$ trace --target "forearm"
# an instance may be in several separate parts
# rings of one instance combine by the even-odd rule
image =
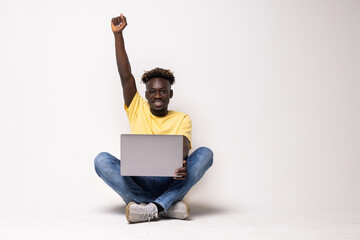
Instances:
[[[124,39],[122,33],[122,32],[118,33],[114,33],[115,40],[116,58],[118,70],[121,80],[123,86],[127,80],[128,82],[132,77],[131,68],[130,64],[125,48]]]
[[[188,157],[189,149],[189,141],[187,137],[185,136],[183,136],[183,158],[185,161]]]
[[[179,168],[175,170],[175,175],[174,179],[181,180],[182,180],[186,179],[187,175],[187,168],[186,161],[188,157],[189,149],[189,141],[187,137],[183,135],[183,159],[184,159],[183,163],[183,167]]]

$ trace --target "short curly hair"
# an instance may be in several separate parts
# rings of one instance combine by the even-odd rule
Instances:
[[[173,85],[175,81],[175,78],[173,74],[170,70],[157,67],[158,68],[153,69],[149,71],[145,71],[141,78],[141,81],[146,84],[150,79],[155,78],[162,78],[168,80],[170,83],[170,85]]]

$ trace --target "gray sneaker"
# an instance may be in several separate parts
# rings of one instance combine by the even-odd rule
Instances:
[[[190,210],[188,205],[185,201],[181,200],[182,201],[178,201],[172,204],[169,209],[161,213],[161,216],[168,217],[166,218],[184,219],[188,218],[190,215]]]
[[[150,221],[150,220],[158,217],[158,211],[156,205],[152,203],[146,204],[140,204],[140,205],[133,202],[131,202],[127,205],[126,210],[126,218],[129,223],[133,223],[140,222]]]

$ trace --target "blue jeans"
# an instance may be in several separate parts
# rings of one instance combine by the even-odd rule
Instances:
[[[211,166],[213,162],[213,154],[211,150],[205,147],[199,148],[190,155],[187,160],[188,177],[184,180],[176,180],[171,177],[140,177],[120,176],[120,169],[121,165],[119,160],[108,153],[103,152],[97,155],[94,163],[96,172],[103,181],[122,197],[126,204],[130,202],[143,203],[147,203],[154,202],[162,206],[166,210],[175,202],[183,199],[186,194],[201,178]]]

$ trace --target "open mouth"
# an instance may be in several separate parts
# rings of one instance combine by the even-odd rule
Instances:
[[[163,101],[155,101],[153,102],[154,106],[159,107],[163,105]]]

